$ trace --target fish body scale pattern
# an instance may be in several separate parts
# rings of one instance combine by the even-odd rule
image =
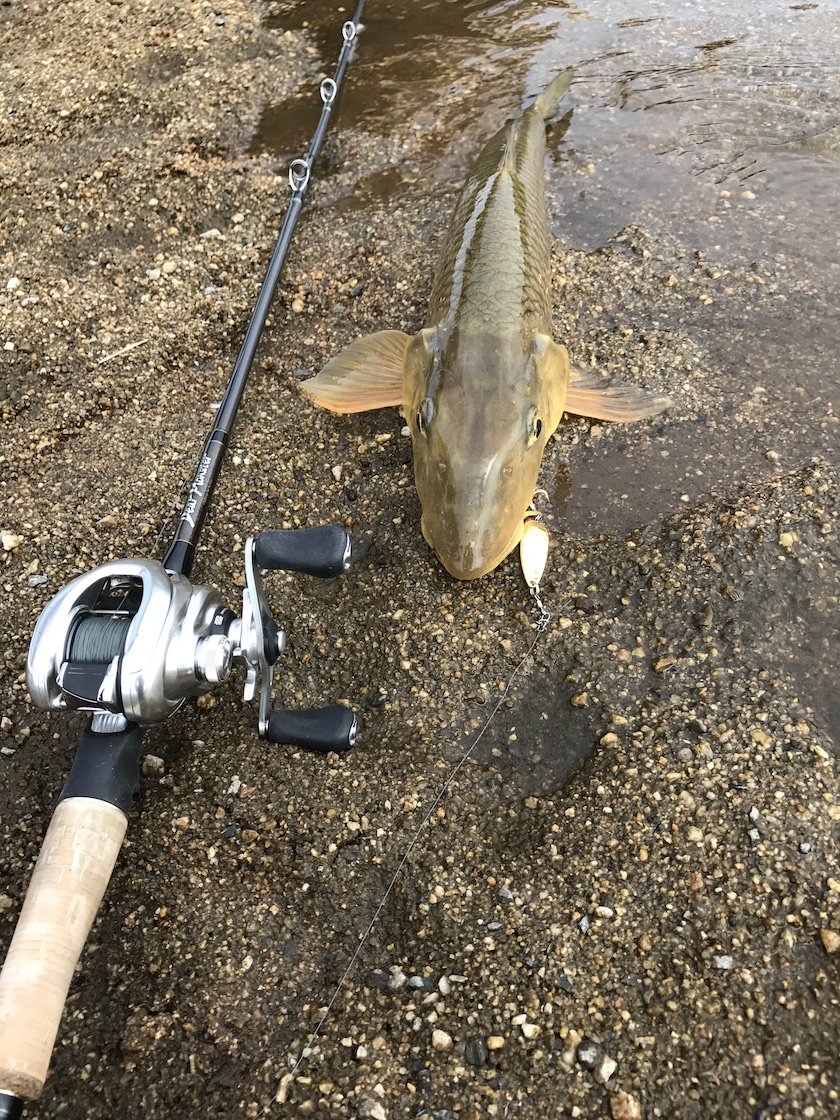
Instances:
[[[520,118],[505,125],[485,146],[461,194],[446,237],[434,281],[429,310],[429,326],[443,325],[462,330],[473,327],[504,334],[521,329],[526,350],[536,333],[549,333],[551,317],[549,234],[545,208],[543,169],[545,149],[544,120],[531,108]]]

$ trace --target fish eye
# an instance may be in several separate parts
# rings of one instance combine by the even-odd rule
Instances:
[[[416,416],[416,426],[419,433],[425,436],[431,423],[434,412],[434,403],[431,397],[426,396],[422,401],[418,412]]]
[[[536,408],[532,408],[529,415],[527,431],[527,443],[529,447],[540,438],[543,426],[542,420]]]

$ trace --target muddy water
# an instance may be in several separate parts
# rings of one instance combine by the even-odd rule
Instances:
[[[593,7],[512,0],[431,0],[409,5],[371,3],[341,109],[343,126],[386,139],[379,161],[367,162],[329,202],[338,211],[378,206],[395,196],[436,197],[461,182],[483,140],[561,68],[575,67],[571,110],[551,139],[547,181],[553,235],[570,255],[624,252],[649,258],[647,289],[606,293],[607,317],[596,303],[604,294],[584,293],[574,315],[627,338],[627,362],[645,364],[648,339],[679,335],[697,348],[695,367],[669,385],[676,407],[643,436],[603,427],[581,435],[569,453],[550,462],[543,483],[553,512],[574,535],[620,535],[715,494],[728,494],[808,463],[814,455],[836,458],[840,399],[836,366],[840,337],[836,307],[840,291],[835,216],[840,210],[840,1],[795,4],[766,0],[739,7],[720,0],[700,4],[647,0],[632,5],[608,0]],[[304,150],[316,113],[308,87],[299,99],[266,108],[251,147],[287,156]],[[271,21],[279,28],[307,27],[325,68],[334,54],[335,12],[318,2],[276,4]],[[813,703],[828,713],[837,709],[824,655],[800,650],[798,672]],[[835,626],[815,612],[806,619],[814,651],[834,648]]]

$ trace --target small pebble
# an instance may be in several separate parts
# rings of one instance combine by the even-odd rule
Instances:
[[[398,969],[391,973],[387,983],[387,986],[390,991],[399,991],[406,983],[408,978],[405,973]]]
[[[152,754],[148,754],[143,758],[142,767],[142,775],[149,778],[159,778],[163,776],[165,772],[165,761],[160,757]]]
[[[388,990],[390,982],[390,974],[383,969],[377,968],[368,973],[365,982],[367,986],[380,991],[384,991]]]
[[[596,1041],[586,1038],[584,1038],[577,1047],[576,1058],[579,1065],[588,1070],[594,1070],[604,1056],[602,1047]]]
[[[465,1059],[468,1065],[480,1067],[485,1065],[488,1059],[488,1047],[483,1038],[479,1037],[473,1037],[468,1040],[465,1047]]]
[[[436,1051],[441,1052],[448,1051],[453,1046],[453,1039],[448,1033],[439,1028],[435,1028],[432,1032],[431,1040],[432,1048]]]
[[[42,574],[36,574],[28,576],[27,583],[30,588],[33,588],[45,585],[48,581],[47,576]]]
[[[732,970],[734,963],[732,956],[727,954],[720,954],[712,956],[712,962],[714,967],[720,970]]]
[[[613,1120],[641,1120],[642,1113],[640,1101],[630,1094],[622,1091],[610,1096],[610,1104]]]
[[[594,1079],[600,1084],[606,1084],[617,1070],[617,1063],[609,1054],[604,1054],[594,1069],[593,1072]]]
[[[820,930],[820,935],[821,941],[827,953],[834,955],[840,952],[840,935],[836,931],[824,928]]]
[[[487,1049],[490,1051],[496,1051],[502,1049],[505,1044],[505,1040],[503,1036],[497,1035],[490,1035],[487,1040]]]

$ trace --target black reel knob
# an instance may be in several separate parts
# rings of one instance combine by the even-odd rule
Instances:
[[[299,710],[277,710],[269,716],[266,738],[272,743],[292,745],[325,754],[330,752],[341,753],[354,747],[358,725],[357,717],[352,710],[342,705],[334,704],[322,708]]]
[[[336,577],[347,571],[351,564],[351,551],[350,538],[344,530],[332,525],[323,525],[295,530],[267,530],[256,536],[254,544],[254,558],[260,567],[267,570],[281,570],[292,571],[324,578]]]

